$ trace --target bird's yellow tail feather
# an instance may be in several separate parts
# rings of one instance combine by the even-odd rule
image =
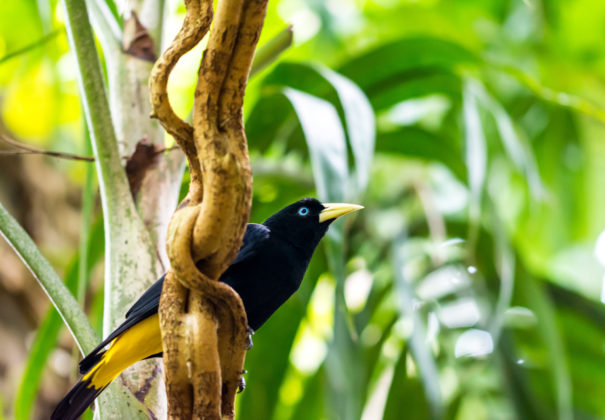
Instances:
[[[125,369],[136,362],[162,352],[161,336],[159,326],[159,316],[155,314],[134,325],[111,342],[108,348],[102,355],[99,360],[81,379],[58,405],[52,415],[50,420],[72,420],[77,419],[105,388]]]

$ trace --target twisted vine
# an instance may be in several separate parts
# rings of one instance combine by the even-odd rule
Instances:
[[[169,74],[180,57],[195,46],[208,32],[212,19],[212,0],[185,0],[186,14],[182,27],[170,46],[155,64],[150,80],[150,88],[153,114],[184,151],[189,162],[191,177],[188,194],[174,214],[169,225],[167,248],[171,268],[165,279],[159,310],[163,344],[166,387],[168,398],[168,417],[172,419],[199,418],[209,419],[234,418],[234,400],[243,369],[248,333],[246,313],[241,299],[233,289],[217,280],[238,252],[249,216],[252,178],[242,118],[242,104],[251,63],[265,16],[267,0],[219,0],[209,41],[201,62],[195,94],[192,126],[178,117],[171,107],[167,93]]]

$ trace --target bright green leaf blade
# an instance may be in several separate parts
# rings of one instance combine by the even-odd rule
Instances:
[[[451,71],[456,71],[463,66],[476,64],[480,61],[474,54],[459,44],[431,36],[418,36],[406,38],[383,45],[369,51],[353,59],[340,68],[339,72],[359,84],[364,91],[373,93],[380,87],[386,88],[389,83],[393,85],[403,74],[415,72],[419,74],[436,69]]]
[[[32,50],[40,47],[49,42],[54,40],[56,37],[62,33],[62,30],[58,29],[45,35],[39,39],[29,44],[7,54],[0,58],[0,65],[4,64],[4,63],[21,55],[26,54]]]
[[[0,203],[0,230],[7,241],[13,248],[38,281],[60,314],[83,354],[86,354],[94,348],[99,341],[91,326],[76,300],[53,269],[49,262],[45,259],[29,236]]]
[[[535,159],[527,144],[520,137],[510,116],[504,107],[492,96],[488,93],[482,85],[475,81],[474,86],[474,91],[478,99],[490,112],[495,120],[497,129],[504,148],[514,165],[525,175],[533,197],[542,199],[545,193]]]
[[[292,104],[301,124],[309,148],[317,192],[320,200],[327,202],[342,202],[347,195],[346,187],[348,176],[346,143],[344,131],[338,115],[335,109],[329,102],[294,89],[287,88],[282,91]]]
[[[38,281],[63,319],[83,354],[87,354],[96,346],[99,341],[95,333],[76,300],[58,276],[50,264],[42,255],[30,237],[12,217],[0,203],[0,230],[7,241],[13,248]],[[119,384],[113,383],[101,396],[103,410],[107,409],[109,413],[129,413],[137,418],[146,418],[146,413],[140,409],[140,403],[127,391],[123,390]],[[116,398],[117,394],[122,396]]]
[[[566,354],[574,392],[573,398],[575,414],[579,411],[590,413],[599,418],[605,418],[605,402],[602,397],[602,385],[605,381],[605,367],[602,356],[603,352],[602,344],[605,340],[605,308],[601,302],[591,300],[577,293],[548,281],[545,285],[557,311],[557,324],[565,341]]]
[[[546,420],[552,418],[552,414],[549,413],[542,401],[537,396],[523,367],[518,362],[519,358],[514,349],[513,340],[511,335],[508,331],[504,331],[499,342],[500,353],[502,354],[502,360],[504,367],[504,376],[508,384],[510,402],[514,405],[518,419],[527,419]]]
[[[290,420],[326,419],[326,414],[325,410],[326,402],[326,383],[324,367],[322,365],[312,377],[308,379],[303,390],[303,398],[299,401]]]
[[[430,419],[431,415],[422,384],[417,378],[412,378],[407,375],[407,367],[406,369],[408,351],[405,347],[395,366],[392,381],[389,390],[383,416],[383,420],[400,420],[402,413],[406,413],[409,418],[417,420]]]
[[[552,388],[557,406],[558,419],[562,420],[570,420],[574,419],[573,412],[572,387],[570,374],[566,357],[566,353],[560,331],[556,322],[555,311],[549,296],[546,294],[545,289],[539,281],[532,276],[526,276],[523,280],[518,283],[530,308],[534,310],[537,318],[539,327],[537,331],[543,342],[550,360],[548,364],[551,370]]]
[[[15,401],[15,418],[18,420],[28,420],[35,403],[39,385],[48,357],[54,348],[58,334],[62,326],[61,318],[56,310],[51,309],[46,316],[38,328],[34,341],[33,341]]]
[[[470,210],[471,229],[469,235],[469,242],[471,250],[474,246],[481,212],[481,203],[486,176],[487,168],[487,147],[475,92],[474,80],[466,80],[463,91],[463,107],[465,146],[465,159],[468,172],[468,181],[471,193]]]
[[[460,96],[460,69],[467,67],[477,66],[480,61],[473,53],[456,43],[430,36],[419,36],[406,38],[376,47],[346,63],[337,71],[358,85],[367,95],[376,110],[383,110],[412,97],[424,96],[438,92],[450,95]]]
[[[373,159],[376,133],[376,126],[374,114],[371,106],[367,98],[361,89],[350,80],[337,73],[325,68],[319,68],[317,71],[327,80],[331,83],[337,93],[344,112],[348,139],[355,161],[355,168],[354,170],[356,183],[355,188],[357,194],[362,193],[365,189],[369,181],[371,163]]]
[[[442,418],[445,412],[443,398],[440,387],[440,380],[437,365],[426,339],[426,329],[415,308],[414,301],[414,292],[410,283],[404,276],[403,271],[406,259],[404,244],[404,238],[399,236],[393,244],[395,281],[396,281],[397,300],[401,313],[411,319],[413,325],[413,329],[409,341],[410,350],[419,369],[425,394],[432,414],[432,418],[437,419]]]
[[[499,288],[497,302],[493,310],[490,322],[489,331],[494,342],[497,343],[499,339],[504,325],[505,313],[508,308],[512,306],[512,302],[515,280],[515,255],[505,231],[498,209],[493,205],[491,209],[492,219],[491,223],[494,240],[494,254],[493,259],[495,263],[499,281]]]
[[[57,338],[63,323],[57,311],[51,308],[43,322],[39,326],[27,360],[26,366],[22,376],[18,392],[15,399],[15,410],[17,419],[29,419],[34,404],[41,378],[48,359],[56,344]],[[65,285],[71,292],[86,284],[92,268],[100,261],[103,255],[104,232],[102,220],[98,220],[91,229],[90,240],[84,250],[89,264],[85,273],[86,281],[81,285],[81,260],[76,259],[67,270]]]
[[[457,178],[462,181],[466,181],[467,177],[467,171],[459,149],[451,139],[414,126],[409,127],[402,127],[394,131],[386,132],[382,132],[378,134],[376,147],[377,152],[397,154],[413,158],[418,158],[430,162],[437,161],[448,167]]]

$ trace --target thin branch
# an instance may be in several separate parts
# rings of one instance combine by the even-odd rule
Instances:
[[[201,179],[201,169],[198,161],[194,158],[196,154],[195,146],[192,141],[193,133],[193,127],[176,115],[170,104],[167,91],[168,79],[173,68],[181,57],[199,43],[206,34],[212,21],[212,1],[206,0],[188,0],[186,4],[186,15],[182,26],[171,45],[166,49],[152,70],[149,80],[150,97],[153,111],[151,117],[157,118],[167,132],[173,136],[179,146],[183,149],[189,160],[192,179]]]
[[[3,150],[0,151],[0,155],[34,154],[39,154],[54,157],[71,160],[94,162],[94,157],[88,157],[62,152],[48,151],[29,145],[27,145],[16,140],[12,139],[5,135],[0,134],[0,140],[18,149],[17,151]]]

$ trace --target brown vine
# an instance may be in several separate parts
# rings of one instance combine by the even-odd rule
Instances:
[[[201,62],[195,94],[192,126],[176,116],[169,102],[166,88],[170,72],[180,57],[196,45],[207,33],[212,21],[212,0],[186,0],[186,16],[181,29],[170,46],[155,64],[150,80],[153,115],[176,140],[187,156],[191,172],[191,181],[188,194],[171,219],[166,246],[172,267],[166,277],[160,303],[160,322],[164,351],[165,376],[168,399],[168,415],[170,419],[202,418],[207,419],[234,418],[234,401],[243,368],[248,331],[246,314],[241,299],[230,287],[217,281],[239,249],[249,216],[252,178],[242,118],[243,97],[252,60],[265,16],[267,0],[219,0],[209,41]]]

